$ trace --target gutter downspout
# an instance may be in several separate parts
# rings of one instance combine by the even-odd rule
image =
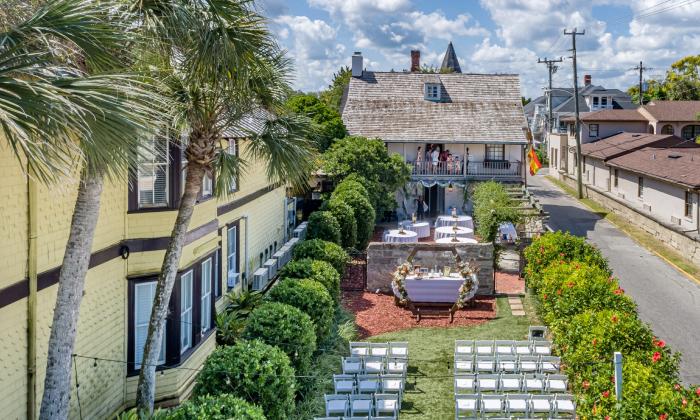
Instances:
[[[38,251],[37,247],[38,231],[38,211],[37,207],[38,197],[38,187],[35,180],[29,174],[29,168],[27,168],[27,200],[28,222],[28,247],[27,272],[28,282],[27,317],[27,416],[28,420],[34,420],[36,416],[37,397],[36,392],[36,335],[37,307],[37,259]]]

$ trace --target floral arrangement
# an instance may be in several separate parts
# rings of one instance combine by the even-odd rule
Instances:
[[[406,276],[412,271],[412,266],[410,262],[405,262],[399,266],[393,274],[392,285],[392,290],[395,296],[399,299],[399,303],[403,305],[407,304],[409,300],[407,292],[405,288],[405,280]]]

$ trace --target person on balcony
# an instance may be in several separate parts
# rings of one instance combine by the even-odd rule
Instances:
[[[438,147],[434,145],[431,154],[432,163],[433,169],[433,173],[437,173],[439,164],[439,160],[440,154],[438,150]]]
[[[424,162],[424,155],[421,146],[418,146],[417,149],[415,165],[414,169],[414,173],[418,173],[418,174],[422,173],[423,166]]]
[[[448,174],[452,175],[456,173],[456,169],[453,155],[449,152],[446,159],[447,170]]]

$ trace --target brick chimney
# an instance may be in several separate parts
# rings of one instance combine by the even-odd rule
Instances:
[[[412,50],[411,53],[411,66],[410,71],[412,72],[416,72],[420,71],[420,51],[418,50]]]
[[[592,81],[592,77],[590,74],[586,74],[585,76],[584,74],[584,86],[587,86],[591,85]]]

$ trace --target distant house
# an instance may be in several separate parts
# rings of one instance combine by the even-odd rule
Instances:
[[[341,115],[350,135],[382,139],[390,152],[400,154],[412,167],[412,179],[405,196],[399,193],[399,216],[405,217],[415,211],[415,198],[423,195],[432,215],[443,213],[451,207],[465,208],[463,189],[472,181],[492,179],[516,183],[523,182],[527,123],[523,113],[518,75],[462,73],[453,46],[449,44],[440,74],[420,73],[420,52],[411,51],[411,72],[381,72],[364,70],[362,54],[356,52],[352,59],[352,77],[342,103]],[[434,147],[442,157],[435,161],[425,151]]]

